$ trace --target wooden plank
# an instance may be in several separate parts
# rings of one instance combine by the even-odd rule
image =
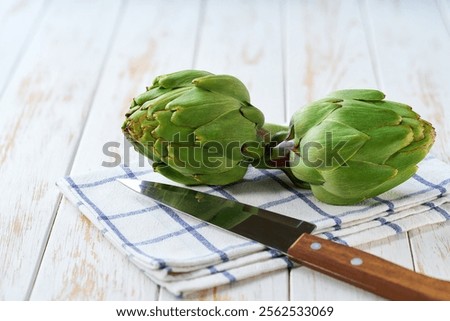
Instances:
[[[53,221],[55,208],[60,196],[54,182],[65,173],[80,135],[108,44],[119,9],[119,1],[58,1],[51,4],[13,77],[9,82],[0,105],[1,114],[0,125],[3,130],[0,134],[0,174],[2,178],[0,211],[2,215],[0,252],[3,262],[0,266],[0,298],[5,299],[21,299],[26,298],[48,237],[49,229]],[[103,37],[94,37],[100,33]]]
[[[450,225],[447,221],[446,223],[432,225],[423,227],[410,232],[410,237],[412,250],[414,257],[415,268],[418,272],[438,278],[450,281]]]
[[[369,1],[367,11],[373,31],[373,49],[376,54],[383,87],[388,99],[399,101],[410,104],[424,118],[431,122],[436,129],[437,138],[431,152],[446,162],[450,164],[450,112],[446,106],[446,96],[450,89],[450,83],[447,78],[450,73],[449,57],[450,53],[450,40],[435,2],[421,1],[399,1],[395,2],[383,1]]]
[[[374,44],[377,49],[380,72],[386,92],[390,93],[390,98],[409,103],[426,119],[432,122],[437,132],[436,142],[431,152],[450,164],[450,148],[449,144],[450,128],[449,112],[447,108],[446,96],[450,90],[450,84],[448,77],[450,73],[450,40],[441,15],[434,2],[418,2],[402,1],[397,3],[385,2],[381,3],[373,2],[368,2],[368,10],[373,28]],[[440,225],[420,228],[409,233],[415,267],[419,271],[434,276],[450,279],[450,271],[448,263],[448,256],[440,253],[448,253],[450,246],[450,239],[445,236],[450,234],[450,225],[446,223]]]
[[[383,300],[382,298],[371,293],[365,291],[314,271],[304,267],[299,267],[291,271],[291,300],[345,300],[349,301],[356,300]],[[364,251],[384,258],[407,268],[411,268],[412,264],[407,235],[403,234],[394,236],[387,239],[360,246],[358,248]]]
[[[186,295],[184,299],[188,300],[201,301],[205,300],[210,301],[233,301],[237,300],[246,301],[276,301],[281,300],[285,301],[289,300],[285,286],[288,282],[288,273],[285,271],[276,271],[264,275],[258,276],[227,285],[213,288]],[[180,300],[163,288],[160,293],[159,300]]]
[[[450,36],[450,1],[448,0],[437,0],[437,4],[448,33]]]
[[[26,48],[30,38],[32,37],[36,29],[35,27],[40,20],[41,15],[45,9],[43,0],[34,1],[30,0],[21,1],[11,0],[5,0],[0,2],[0,87],[0,98],[6,84],[19,60]]]
[[[200,28],[199,43],[195,60],[195,67],[217,73],[225,73],[233,75],[242,80],[249,89],[253,104],[263,111],[267,122],[285,123],[283,71],[281,15],[281,3],[276,1],[222,1],[212,0],[206,2],[203,21]],[[229,285],[220,287],[194,294],[191,298],[202,300],[239,300],[243,298],[251,300],[288,300],[287,280],[288,276],[288,271],[280,271],[255,278]],[[162,291],[160,298],[165,300],[171,297],[167,291]],[[266,287],[275,291],[262,291]]]
[[[287,35],[286,50],[286,92],[287,112],[289,117],[300,107],[314,100],[322,98],[333,90],[349,88],[373,88],[377,86],[372,67],[370,54],[367,43],[357,1],[322,1],[288,1],[286,9],[286,31]]]
[[[357,1],[289,1],[286,8],[286,30],[287,34],[286,53],[286,89],[288,114],[292,115],[299,107],[311,101],[322,98],[331,91],[339,89],[352,88],[377,88],[378,84],[372,63],[372,57],[368,44],[364,25]],[[373,300],[379,297],[303,267],[291,270],[290,279],[290,300]],[[411,258],[407,238],[403,236],[364,246],[362,248],[384,258],[398,260],[407,267],[412,268]]]
[[[215,73],[225,73],[233,75],[242,80],[249,90],[253,105],[262,110],[266,117],[266,122],[283,123],[287,121],[284,110],[284,97],[282,43],[281,16],[281,2],[269,0],[259,1],[241,1],[237,0],[225,1],[212,0],[206,2],[204,19],[199,39],[198,54],[195,61],[195,68],[208,70]]]
[[[436,142],[432,150],[433,154],[450,164],[450,148],[449,144],[450,128],[449,111],[447,107],[446,95],[450,92],[450,84],[448,76],[450,72],[450,43],[449,34],[442,19],[448,19],[448,13],[440,12],[434,2],[407,1],[393,2],[368,2],[368,10],[373,28],[374,40],[374,45],[377,49],[380,72],[385,90],[389,94],[391,99],[397,99],[410,104],[426,119],[432,122],[437,132]],[[410,241],[416,270],[429,275],[446,279],[450,279],[449,259],[450,237],[450,224],[444,223],[439,225],[423,227],[410,232]],[[440,9],[449,8],[448,2],[440,2]]]
[[[136,15],[142,14],[144,18],[126,18],[130,25],[122,22],[118,39],[130,37],[129,42],[118,40],[111,51],[111,55],[105,67],[105,74],[102,78],[92,109],[73,169],[73,173],[99,168],[105,159],[102,149],[103,144],[109,140],[122,142],[120,133],[117,129],[120,125],[123,109],[127,108],[129,99],[142,89],[155,74],[164,73],[173,66],[173,70],[190,67],[193,59],[190,49],[194,42],[195,32],[191,28],[196,26],[192,18],[192,2],[188,3],[191,9],[178,10],[184,13],[171,21],[174,29],[171,34],[158,28],[162,21],[158,18],[158,24],[152,23],[153,19],[148,18],[150,27],[144,30],[132,26],[143,22],[150,13],[157,12],[166,16],[174,13],[173,6],[171,12],[164,12],[141,3],[136,12],[130,9],[136,5],[132,1],[126,12],[132,12]],[[130,264],[118,255],[92,226],[76,215],[76,210],[64,201],[56,219],[45,257],[31,297],[36,300],[49,298],[58,299],[151,299],[156,297],[156,288]],[[279,55],[263,64],[262,71],[251,70],[253,65],[244,68],[244,63],[234,62],[240,59],[236,53],[240,51],[239,45],[247,26],[228,35],[226,30],[230,30],[230,23],[225,18],[215,25],[218,17],[223,12],[228,13],[228,17],[239,16],[240,7],[228,8],[226,4],[212,2],[207,4],[205,12],[205,24],[200,28],[202,31],[195,66],[216,72],[223,71],[244,78],[246,73],[260,76],[243,81],[250,87],[254,104],[263,109],[266,114],[272,112],[257,104],[260,90],[269,92],[274,89],[267,85],[257,88],[256,84],[266,77],[266,73],[274,73],[272,67],[277,65]],[[199,299],[238,299],[242,297],[253,299],[265,299],[274,300],[287,297],[286,283],[287,275],[282,271],[268,277],[262,276],[258,278],[211,290],[193,296]],[[296,276],[294,271],[291,278],[291,299],[303,297],[301,292],[312,288],[312,298],[326,298],[327,291],[336,294],[329,299],[376,299],[375,297],[369,298],[363,294],[355,294],[354,290],[343,285],[336,285],[330,288],[329,281],[309,282],[317,276]],[[347,75],[341,79],[332,73],[323,77],[323,81],[314,81],[313,89],[324,85],[323,89],[316,90],[311,99],[320,98],[332,88],[342,88],[341,83],[349,87],[359,86],[363,81],[353,82],[359,76],[364,77],[371,69],[368,54],[364,53],[364,59],[359,56],[354,57],[356,64],[349,63],[342,73]],[[377,244],[373,253],[395,261],[399,252],[402,263],[407,266],[411,264],[408,256],[407,239],[403,236]],[[161,39],[167,38],[181,45],[183,55],[176,55],[177,59],[173,59],[173,55],[169,54],[175,45],[160,45]],[[342,13],[342,7],[350,6],[347,2],[341,5],[333,14],[332,19],[339,18],[341,24],[345,25],[340,17],[350,15],[359,17],[352,6],[349,13]],[[313,4],[307,16],[316,14],[319,19],[309,21],[311,25],[325,23],[321,11]],[[289,40],[286,65],[291,67],[298,57]],[[354,36],[356,30],[349,28],[342,32],[341,36],[353,32],[354,44],[366,43],[364,36]],[[298,40],[292,30],[290,36],[295,42],[310,33],[301,28],[296,30]],[[258,44],[264,40],[253,41],[248,37],[250,53],[258,53]],[[271,288],[276,288],[276,292],[269,294],[257,290],[261,283]],[[155,50],[148,50],[148,40],[152,35],[156,41]],[[278,122],[279,108],[272,108],[276,111],[268,120]],[[288,5],[287,12],[291,18],[301,20],[290,11],[295,3]],[[177,21],[182,19],[190,26],[180,30]],[[368,79],[364,86],[374,86],[376,80],[371,72],[372,79]],[[216,39],[224,39],[219,36],[225,37],[236,37],[236,40],[228,40],[218,44]],[[158,298],[162,299],[174,299],[163,290]],[[251,9],[260,17],[259,5]],[[428,271],[432,264],[428,263],[420,267]],[[445,250],[448,243],[438,243],[445,246],[434,251]],[[278,88],[283,81],[272,81]],[[210,24],[214,24],[212,31],[206,30]],[[320,51],[321,45],[314,49],[314,54]],[[321,72],[321,68],[315,70],[314,77]],[[294,100],[290,105],[295,107],[299,104]],[[299,80],[292,80],[292,85],[299,84]],[[307,97],[310,91],[304,91],[303,97]],[[20,165],[25,168],[27,164],[23,161]],[[236,74],[246,68],[250,68],[240,74]],[[81,241],[79,235],[87,236]],[[351,72],[345,71],[352,68],[356,69]],[[279,104],[278,97],[273,103]],[[256,30],[249,34],[259,34]],[[358,72],[358,64],[363,70]],[[289,96],[297,94],[293,90]],[[263,22],[255,24],[262,27]],[[121,47],[118,43],[129,45]],[[345,43],[340,47],[348,48]],[[342,62],[346,63],[346,58],[342,58]],[[297,20],[287,24],[289,32],[289,25]],[[340,28],[332,24],[332,28]],[[265,30],[259,26],[257,30]],[[293,61],[289,66],[289,58]],[[276,71],[274,79],[278,79]],[[324,28],[317,26],[312,29]],[[90,91],[83,87],[84,92]],[[94,37],[98,32],[92,32]],[[151,60],[145,59],[151,55]],[[289,74],[292,68],[287,68]],[[142,285],[135,284],[144,281]],[[353,53],[347,52],[348,57]],[[216,45],[220,49],[213,49]],[[109,81],[106,77],[113,77]],[[51,121],[50,126],[56,123]]]
[[[67,200],[63,198],[39,272],[30,297],[31,300],[115,300],[136,299],[155,300],[159,288],[146,277],[124,256],[115,249],[105,238],[100,231]]]
[[[183,69],[191,68],[193,57],[200,2],[170,1],[159,0],[150,2],[142,1],[129,1],[121,19],[116,38],[109,54],[82,138],[70,174],[75,175],[102,168],[102,162],[113,161],[103,153],[103,145],[112,141],[122,145],[117,149],[123,163],[126,152],[136,159],[137,153],[133,150],[124,150],[123,137],[120,127],[132,98],[145,90],[145,86],[149,86],[155,76]],[[132,264],[105,239],[98,230],[77,215],[73,205],[63,201],[60,207],[31,298],[36,299],[52,299],[65,300],[69,299],[90,300],[108,299],[121,300],[155,300],[159,292],[155,284]],[[103,35],[98,32],[93,36],[100,39]],[[49,283],[54,284],[52,288],[47,287]],[[71,259],[75,254],[77,259]]]
[[[411,248],[414,258],[414,263],[416,271],[442,279],[446,280],[450,280],[450,222],[422,227],[410,232],[409,236],[411,240]],[[444,24],[445,24],[448,36],[450,36],[450,0],[441,0],[437,2]],[[446,113],[446,124],[450,123],[450,113]],[[450,60],[447,59],[446,66],[448,71]],[[441,154],[446,153],[443,150]],[[443,43],[446,40],[442,39]],[[447,76],[450,74],[447,71]],[[448,137],[445,137],[448,141]]]

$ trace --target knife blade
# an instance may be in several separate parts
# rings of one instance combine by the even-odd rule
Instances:
[[[293,261],[363,289],[392,300],[450,300],[450,282],[430,277],[402,267],[393,263],[357,249],[336,243],[311,234],[316,226],[309,222],[289,217],[244,203],[178,186],[134,179],[118,179],[119,182],[136,192],[149,197],[158,203],[180,211],[197,219],[233,233],[258,242],[268,247],[278,250],[285,254]]]

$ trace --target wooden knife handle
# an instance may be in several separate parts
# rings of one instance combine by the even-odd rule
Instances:
[[[366,290],[391,300],[450,300],[450,282],[437,279],[423,275],[357,249],[346,246],[305,233],[291,246],[287,252],[291,259],[308,267]]]

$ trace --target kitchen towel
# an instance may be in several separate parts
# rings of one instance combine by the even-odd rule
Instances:
[[[130,178],[156,181],[171,184],[175,183],[152,171],[151,166],[119,166],[81,175],[62,178],[57,184],[63,193],[104,235],[111,242],[152,280],[177,296],[233,282],[272,271],[294,266],[285,256],[256,242],[234,235],[165,206],[159,205],[149,198],[132,191],[116,180],[122,178]],[[426,225],[450,220],[450,196],[448,192],[450,181],[450,166],[430,156],[419,164],[419,171],[411,179],[386,193],[352,206],[334,206],[318,202],[309,190],[295,188],[281,171],[250,168],[243,181],[223,187],[201,186],[194,189],[256,206],[292,217],[312,222],[318,226],[313,234],[350,246],[371,242]]]

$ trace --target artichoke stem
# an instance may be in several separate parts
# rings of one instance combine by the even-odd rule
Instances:
[[[286,141],[286,139],[289,135],[289,130],[288,126],[267,123],[264,126],[258,129],[257,134],[258,138],[264,145],[264,152],[262,156],[252,162],[252,167],[263,169],[274,169],[279,168],[281,169],[289,166],[289,152],[294,145],[290,142]]]
[[[286,139],[289,134],[289,129],[287,126],[275,124],[267,123],[265,123],[263,127],[259,128],[257,132],[258,137],[266,144],[268,144],[272,142],[276,142],[278,144],[282,142]]]
[[[280,144],[276,141],[272,141],[265,145],[265,149],[264,154],[261,158],[256,160],[252,163],[253,167],[263,169],[283,169],[289,167],[289,154],[292,149],[294,145],[292,141],[282,141]]]
[[[300,180],[294,176],[294,175],[289,167],[284,167],[286,168],[282,168],[282,170],[285,174],[291,181],[294,185],[300,188],[307,189],[311,189],[310,184],[301,180]]]
[[[263,157],[252,162],[252,166],[259,169],[283,169],[289,166],[289,158],[288,156],[276,158],[275,159],[269,156],[264,155]]]

